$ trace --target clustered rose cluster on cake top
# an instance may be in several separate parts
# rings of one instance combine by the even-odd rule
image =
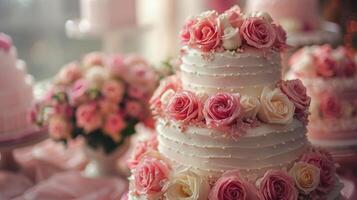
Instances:
[[[311,114],[310,118],[312,123],[309,124],[309,137],[325,139],[331,138],[340,139],[353,139],[355,130],[357,130],[356,124],[357,116],[357,98],[356,93],[357,89],[356,85],[357,81],[357,62],[355,54],[351,53],[344,47],[339,47],[335,49],[328,45],[314,46],[303,48],[293,55],[291,62],[291,69],[288,74],[288,78],[300,78],[307,87],[309,95],[312,97]]]
[[[306,123],[309,112],[310,98],[306,93],[306,89],[299,79],[278,82],[275,88],[264,87],[260,98],[252,96],[242,95],[238,93],[233,94],[225,92],[219,93],[209,96],[205,94],[198,94],[182,88],[181,81],[177,75],[173,75],[164,80],[154,94],[150,102],[154,115],[162,119],[166,119],[170,121],[174,121],[180,124],[183,131],[187,125],[192,125],[211,128],[218,129],[228,134],[235,140],[245,133],[247,129],[259,126],[260,123],[283,124],[290,124],[294,118]]]
[[[126,137],[134,133],[134,125],[140,121],[145,121],[151,118],[150,112],[147,108],[150,97],[154,91],[158,82],[158,78],[156,73],[142,57],[135,55],[130,55],[125,57],[121,55],[108,55],[98,52],[94,52],[86,55],[81,62],[75,62],[65,65],[55,77],[52,85],[41,101],[34,105],[32,112],[32,121],[40,125],[48,125],[50,136],[56,140],[67,140],[81,135],[87,139],[89,144],[95,147],[102,146],[106,152],[110,152],[123,142]]]
[[[189,46],[191,48],[197,49],[204,52],[209,52],[229,50],[235,51],[248,46],[260,49],[281,49],[285,47],[286,34],[283,28],[279,24],[274,23],[270,15],[264,12],[255,12],[247,16],[243,15],[238,6],[235,6],[220,15],[215,11],[207,11],[198,16],[189,18],[180,34],[182,43]]]

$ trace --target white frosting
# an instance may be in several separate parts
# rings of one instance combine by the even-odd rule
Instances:
[[[286,125],[277,125],[263,124],[257,128],[249,129],[246,135],[242,136],[236,141],[219,131],[211,129],[190,126],[183,132],[174,122],[166,123],[162,120],[157,123],[157,130],[159,138],[159,151],[168,158],[181,166],[188,166],[212,175],[233,169],[239,169],[248,176],[252,175],[261,176],[268,168],[280,168],[285,167],[293,162],[304,152],[307,145],[307,138],[305,137],[306,129],[299,121],[295,120],[290,124]]]
[[[229,92],[237,92],[252,96],[259,96],[264,86],[273,85],[279,80],[281,75],[280,71],[281,67],[280,62],[280,57],[279,53],[272,51],[265,53],[262,51],[254,49],[245,49],[244,52],[238,52],[227,51],[220,53],[214,53],[211,55],[206,55],[196,50],[190,49],[184,49],[184,54],[182,58],[181,75],[184,88],[196,92],[204,92],[210,94],[224,91]]]

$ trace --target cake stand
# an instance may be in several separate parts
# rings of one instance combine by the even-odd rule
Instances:
[[[29,128],[16,133],[17,134],[5,134],[0,136],[0,169],[4,170],[13,171],[18,171],[20,168],[19,164],[16,161],[13,154],[13,150],[23,147],[32,145],[37,143],[47,138],[48,137],[47,130],[43,128],[41,129],[34,126],[33,126]]]

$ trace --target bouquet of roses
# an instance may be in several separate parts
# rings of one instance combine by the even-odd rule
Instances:
[[[144,59],[136,55],[125,56],[119,55],[106,55],[96,52],[85,55],[81,62],[75,62],[65,65],[54,78],[53,83],[43,98],[34,105],[30,114],[32,121],[41,126],[48,126],[50,137],[56,140],[66,142],[79,136],[84,137],[87,144],[93,148],[102,148],[106,153],[110,153],[123,143],[125,139],[135,133],[135,125],[139,122],[150,123],[152,118],[149,109],[148,102],[158,83],[158,77],[153,68],[152,69]]]

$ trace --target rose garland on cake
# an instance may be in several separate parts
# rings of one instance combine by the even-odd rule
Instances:
[[[139,122],[151,122],[151,117],[150,112],[147,108],[148,102],[158,83],[158,78],[155,72],[142,57],[132,55],[125,57],[121,55],[105,55],[101,53],[94,52],[86,55],[80,63],[75,62],[65,65],[55,77],[53,83],[48,91],[42,99],[34,105],[31,114],[31,118],[33,122],[41,126],[48,126],[50,137],[56,140],[67,142],[69,140],[81,136],[85,138],[87,144],[94,148],[102,147],[108,153],[110,153],[123,143],[126,138],[135,133],[134,126]]]
[[[205,52],[223,51],[224,50],[235,51],[246,46],[261,49],[266,49],[283,50],[286,46],[286,33],[280,25],[274,23],[270,15],[264,12],[260,12],[252,13],[246,16],[243,14],[238,6],[233,6],[232,8],[219,15],[216,11],[208,11],[201,14],[201,15],[189,18],[184,25],[180,35],[182,43],[192,48]]]
[[[171,162],[159,153],[156,145],[148,145],[157,143],[156,138],[151,138],[147,141],[140,142],[130,162],[136,164],[130,166],[133,175],[128,179],[130,180],[129,195],[150,200],[153,199],[167,199],[218,200],[254,200],[259,199],[266,200],[285,199],[289,200],[306,199],[325,199],[339,185],[336,173],[336,167],[330,154],[325,150],[310,148],[287,169],[273,170],[266,171],[264,175],[255,179],[248,178],[242,175],[239,170],[228,170],[218,177],[212,177],[191,168],[182,168],[174,169]]]
[[[276,88],[266,87],[263,90],[260,97],[256,97],[244,95],[238,93],[232,94],[223,92],[209,96],[201,94],[197,94],[183,89],[180,81],[176,74],[162,81],[151,100],[151,107],[155,116],[159,116],[167,120],[179,123],[183,129],[189,125],[212,128],[221,130],[230,135],[233,139],[237,139],[250,128],[258,126],[260,122],[274,124],[288,124],[295,118],[307,124],[308,111],[310,100],[306,93],[306,89],[300,80],[296,80],[280,81],[276,84]]]

